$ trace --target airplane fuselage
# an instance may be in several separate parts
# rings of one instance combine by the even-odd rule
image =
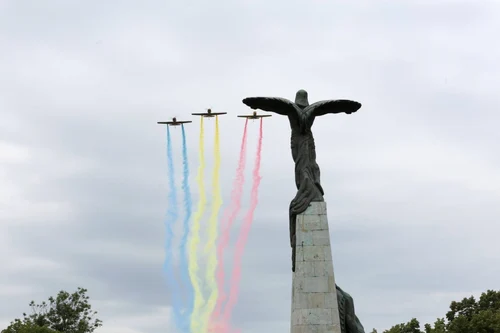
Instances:
[[[221,115],[228,114],[225,112],[220,112],[212,113],[212,110],[210,109],[208,109],[206,113],[192,113],[192,115],[206,117],[204,118],[209,118]]]
[[[238,117],[246,118],[249,119],[253,119],[253,120],[266,117],[271,117],[271,115],[257,115],[257,113],[255,110],[252,115],[238,115]]]
[[[193,121],[177,121],[176,117],[174,117],[173,116],[172,121],[162,122],[157,122],[157,124],[165,124],[169,126],[178,126],[186,123],[190,123]]]

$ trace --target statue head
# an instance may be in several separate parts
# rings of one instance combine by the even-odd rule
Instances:
[[[308,94],[307,91],[301,89],[296,93],[295,104],[303,108],[309,106],[308,98]]]

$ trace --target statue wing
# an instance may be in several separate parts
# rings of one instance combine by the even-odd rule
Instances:
[[[350,114],[357,111],[361,108],[361,103],[355,101],[347,100],[326,100],[324,101],[320,101],[312,104],[307,107],[304,111],[309,115],[314,117],[324,115],[330,113],[334,114],[337,113],[345,113]]]
[[[283,115],[289,115],[296,112],[296,108],[295,104],[288,100],[283,98],[271,97],[249,97],[242,100],[242,102],[248,106],[253,109],[260,109],[266,111],[274,112]]]

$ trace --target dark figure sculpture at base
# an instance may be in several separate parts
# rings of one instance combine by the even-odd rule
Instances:
[[[336,284],[337,297],[341,330],[341,333],[365,333],[364,328],[355,313],[353,298],[339,287]]]
[[[320,182],[320,170],[316,160],[315,144],[311,128],[316,117],[328,114],[344,113],[349,114],[355,112],[361,107],[360,103],[349,100],[327,100],[314,103],[309,105],[307,92],[304,90],[299,90],[296,94],[295,103],[283,98],[269,97],[251,97],[243,99],[243,103],[254,109],[260,109],[266,111],[274,112],[288,117],[291,129],[291,144],[292,156],[295,163],[295,181],[297,189],[297,194],[291,202],[289,209],[290,239],[292,250],[292,271],[295,271],[295,227],[296,215],[305,211],[312,201],[324,201],[324,192]]]

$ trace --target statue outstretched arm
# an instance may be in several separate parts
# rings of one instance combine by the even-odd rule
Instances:
[[[347,100],[327,100],[314,103],[310,105],[304,110],[308,116],[315,117],[324,115],[329,113],[333,114],[338,113],[345,113],[350,114],[355,112],[361,108],[361,103],[355,101]]]
[[[283,98],[267,97],[249,97],[242,100],[242,102],[248,106],[253,109],[260,109],[266,111],[274,112],[281,115],[289,115],[297,112],[295,104],[288,100]]]

